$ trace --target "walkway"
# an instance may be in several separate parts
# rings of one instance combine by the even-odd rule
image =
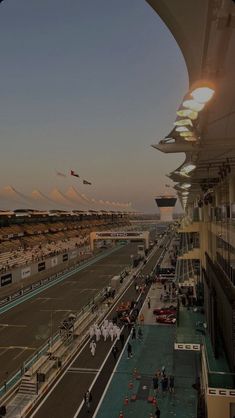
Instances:
[[[191,387],[195,382],[195,377],[197,373],[197,353],[181,351],[174,351],[175,331],[175,325],[161,325],[156,324],[155,319],[152,313],[152,308],[162,306],[160,301],[161,285],[157,284],[150,290],[149,295],[151,299],[151,309],[149,310],[145,301],[143,312],[145,319],[145,323],[143,327],[143,341],[133,340],[130,338],[134,354],[132,359],[128,359],[125,347],[112,376],[112,379],[107,391],[101,400],[101,404],[93,416],[97,418],[118,418],[121,410],[124,414],[124,418],[139,417],[151,417],[151,412],[154,417],[155,406],[147,401],[149,396],[154,396],[152,384],[152,379],[157,370],[164,365],[166,370],[167,375],[173,374],[175,377],[175,393],[172,394],[168,392],[164,393],[160,389],[157,395],[157,400],[161,413],[161,418],[167,418],[171,417],[182,418],[196,418],[197,392]],[[130,401],[132,394],[137,394],[137,401]],[[125,402],[126,397],[129,401],[126,406]]]

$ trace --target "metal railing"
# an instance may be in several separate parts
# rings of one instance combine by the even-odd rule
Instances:
[[[11,376],[7,378],[4,384],[0,388],[0,397],[2,396],[17,383],[27,370],[31,368],[48,350],[60,337],[60,333],[58,330],[52,337],[38,349],[36,353],[32,354],[24,363],[20,369]],[[76,320],[79,320],[87,311],[91,311],[98,302],[105,294],[105,289],[102,289],[97,295],[76,314]]]
[[[6,394],[13,386],[17,384],[26,371],[32,367],[48,350],[60,337],[60,332],[56,330],[56,333],[50,337],[48,341],[43,343],[43,345],[38,348],[37,352],[32,354],[23,364],[21,368],[15,372],[14,371],[11,376],[7,375],[4,384],[0,388],[0,397]],[[76,314],[75,312],[76,317],[76,321],[80,319],[86,312],[91,311],[95,309],[100,300],[104,298],[107,286],[96,294],[92,300],[83,307]],[[127,267],[119,274],[121,275],[127,268]],[[72,271],[76,271],[76,268]],[[106,254],[107,256],[107,251]]]
[[[39,348],[36,353],[32,354],[24,363],[20,369],[15,372],[10,376],[7,376],[6,380],[0,388],[0,398],[4,395],[18,383],[25,372],[33,366],[48,350],[60,337],[60,332],[58,331],[50,338]],[[76,322],[88,311],[92,312],[97,306],[100,301],[105,298],[105,294],[106,292],[107,286],[96,294],[94,298],[79,311],[75,313],[76,317]],[[127,265],[120,273],[120,278],[124,272],[130,269]],[[150,253],[148,258],[150,259],[155,252],[154,248]],[[137,267],[137,271],[142,268],[142,264]],[[108,252],[104,253],[107,255]],[[120,292],[122,288],[121,285]],[[125,287],[125,284],[122,286]]]
[[[192,260],[188,259],[190,260],[177,259],[176,267],[175,280],[175,281],[179,282],[190,279],[194,278],[197,276]]]
[[[6,311],[3,308],[10,304],[12,304],[15,306],[16,301],[20,299],[25,300],[25,296],[27,295],[27,300],[30,296],[30,293],[35,293],[36,289],[38,293],[44,289],[44,287],[47,287],[49,283],[55,284],[62,279],[68,278],[67,276],[75,273],[81,269],[81,268],[85,268],[87,264],[91,263],[93,261],[98,261],[99,259],[104,257],[119,249],[121,246],[117,246],[104,252],[97,255],[97,254],[91,257],[88,257],[74,265],[70,267],[68,267],[62,271],[28,285],[27,286],[16,291],[11,295],[7,296],[0,300],[0,314]]]
[[[202,341],[204,350],[205,360],[206,369],[207,373],[207,377],[208,387],[213,388],[234,389],[235,387],[235,373],[227,371],[219,371],[213,370],[210,368],[210,364],[207,343],[205,338],[206,337],[202,336]]]

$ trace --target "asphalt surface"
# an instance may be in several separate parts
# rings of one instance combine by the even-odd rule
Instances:
[[[54,388],[49,395],[44,400],[39,409],[35,411],[29,416],[39,418],[80,418],[92,416],[97,406],[116,363],[111,351],[113,343],[108,339],[105,343],[102,338],[97,344],[95,356],[92,358],[89,347],[89,340],[81,350],[77,357],[70,365],[67,371],[65,371],[60,380],[56,383]],[[158,248],[154,255],[144,267],[142,273],[146,275],[152,271],[158,261],[163,249]],[[121,300],[124,301],[136,300],[137,296],[135,289],[134,282],[132,282],[123,296]],[[93,399],[91,405],[91,409],[88,415],[85,405],[82,404],[84,394],[90,386]],[[107,318],[112,318],[117,310],[115,305],[110,312]],[[138,305],[139,309],[145,298],[144,293],[140,298]],[[129,332],[128,327],[125,327],[123,331],[126,339]],[[120,341],[117,342],[119,356],[122,349]],[[126,246],[125,251],[128,249],[130,255],[129,249]],[[119,258],[115,261],[119,263]],[[140,282],[140,278],[135,279]]]
[[[136,253],[136,242],[123,247],[119,250],[78,273],[73,275],[56,285],[46,290],[27,301],[17,306],[0,316],[0,386],[4,383],[7,377],[13,375],[15,371],[22,367],[24,361],[37,351],[56,331],[62,319],[70,312],[78,312],[85,305],[102,289],[109,284],[111,278],[119,273],[128,265],[130,265],[130,256]],[[47,414],[47,418],[51,416]]]

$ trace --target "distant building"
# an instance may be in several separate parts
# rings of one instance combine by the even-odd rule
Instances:
[[[173,220],[173,212],[177,199],[176,197],[172,196],[157,196],[155,199],[157,205],[160,211],[160,220],[163,221],[169,222]]]

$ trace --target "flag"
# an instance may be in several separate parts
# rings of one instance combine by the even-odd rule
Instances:
[[[83,182],[84,185],[91,185],[92,183],[84,179]]]
[[[63,172],[56,171],[56,174],[61,177],[67,177],[66,174],[62,173]]]
[[[74,176],[79,178],[79,175],[72,170],[70,172],[71,176]]]

